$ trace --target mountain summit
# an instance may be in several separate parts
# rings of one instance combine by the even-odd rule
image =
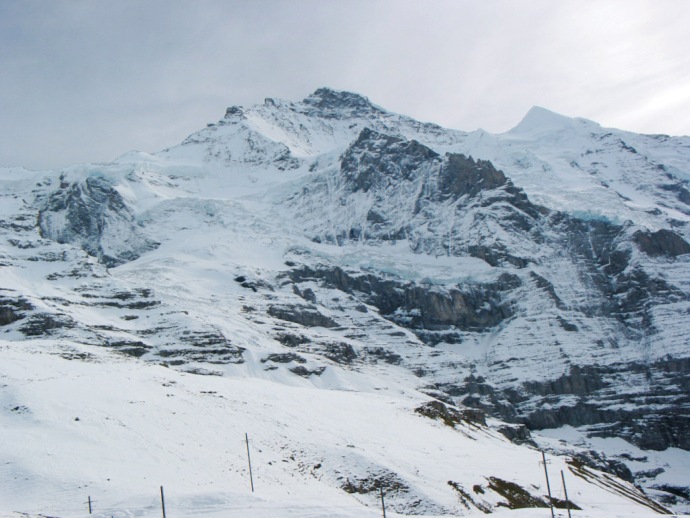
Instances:
[[[572,130],[576,128],[578,120],[567,117],[538,106],[534,106],[528,112],[518,125],[511,129],[508,133],[515,134],[525,134],[534,135],[555,133],[555,132]]]
[[[313,106],[325,112],[335,110],[344,110],[359,111],[363,113],[374,111],[374,107],[367,98],[358,94],[344,91],[339,91],[328,88],[320,88],[303,100],[303,104]]]
[[[0,511],[72,516],[75,503],[94,496],[106,515],[142,515],[157,506],[159,486],[166,484],[180,516],[226,516],[230,510],[262,517],[286,508],[295,516],[378,516],[382,494],[389,512],[429,516],[482,514],[529,507],[579,508],[588,517],[634,516],[688,510],[687,467],[690,463],[688,314],[690,310],[690,139],[632,134],[534,107],[512,131],[496,135],[447,129],[387,111],[358,94],[321,88],[300,102],[271,99],[253,107],[230,106],[222,118],[157,154],[130,153],[109,164],[83,165],[47,172],[0,170],[0,323],[2,452],[5,484],[0,486]],[[548,453],[547,472],[567,479],[569,499],[545,483],[540,449]],[[246,456],[251,452],[257,493],[251,493]]]

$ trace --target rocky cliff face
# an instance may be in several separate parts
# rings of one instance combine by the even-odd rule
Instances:
[[[138,258],[141,254],[151,250],[158,246],[156,242],[143,236],[139,224],[122,197],[113,184],[103,176],[91,175],[82,180],[70,183],[61,178],[59,190],[50,193],[38,212],[38,223],[42,236],[60,243],[69,243],[77,246],[100,260],[107,266],[115,266]]]
[[[486,262],[492,279],[445,285],[408,282],[374,272],[349,272],[331,265],[292,270],[291,278],[297,283],[307,279],[357,297],[395,324],[410,329],[427,345],[454,344],[458,353],[467,342],[475,344],[490,337],[497,357],[508,356],[489,365],[489,372],[510,369],[517,378],[496,385],[486,373],[480,383],[472,376],[438,386],[458,403],[475,406],[504,419],[536,429],[570,426],[600,425],[595,435],[621,436],[645,448],[687,447],[689,424],[674,418],[676,407],[655,404],[662,399],[685,405],[682,379],[662,374],[666,364],[684,360],[672,357],[650,361],[640,343],[653,342],[660,335],[658,314],[672,307],[689,307],[690,294],[658,271],[658,262],[685,261],[687,241],[671,230],[652,232],[601,220],[585,220],[536,205],[500,171],[487,161],[476,161],[458,153],[441,156],[420,143],[364,130],[342,155],[340,169],[316,179],[292,199],[296,211],[305,220],[318,225],[304,230],[315,240],[345,246],[349,241],[374,246],[383,241],[404,240],[415,253],[435,256],[474,257]],[[524,321],[534,321],[538,339],[557,346],[559,358],[550,359],[554,372],[538,380],[510,368],[527,346]],[[622,378],[638,378],[644,373],[648,381],[631,393],[619,393]],[[592,348],[611,358],[602,365],[579,357],[583,350]],[[615,351],[622,348],[640,356],[629,364],[617,362]],[[573,277],[564,280],[559,270],[565,267]],[[503,348],[511,350],[513,357],[501,354]],[[317,217],[304,217],[316,208]],[[556,340],[549,329],[559,329]]]
[[[83,172],[33,178],[24,185],[8,187],[2,221],[4,265],[24,272],[0,293],[0,325],[15,338],[50,336],[111,348],[119,352],[192,372],[225,375],[257,371],[280,380],[307,379],[319,385],[334,370],[404,373],[405,384],[446,403],[474,409],[517,426],[500,428],[518,442],[531,442],[528,432],[572,426],[589,438],[619,437],[644,450],[690,449],[690,357],[687,316],[690,312],[690,217],[687,210],[689,143],[683,139],[637,136],[537,110],[505,136],[452,131],[387,112],[357,94],[320,89],[299,104],[271,99],[254,108],[230,107],[224,119],[155,156],[135,156]],[[650,485],[664,483],[647,472],[633,476]],[[589,461],[627,471],[588,454]],[[36,277],[47,284],[36,290]]]

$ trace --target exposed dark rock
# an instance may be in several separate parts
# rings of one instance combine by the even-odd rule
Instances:
[[[306,359],[296,354],[292,353],[275,353],[269,355],[261,360],[262,363],[268,362],[281,363],[289,363],[294,362],[302,364],[306,363]]]
[[[558,322],[562,328],[566,331],[571,332],[577,332],[579,328],[575,325],[569,322],[559,315],[557,318]]]
[[[386,349],[382,347],[366,347],[364,350],[365,354],[372,356],[385,362],[391,364],[396,365],[400,365],[404,359],[398,354],[393,352]]]
[[[663,256],[670,257],[676,257],[690,253],[690,244],[684,240],[681,236],[674,232],[666,229],[661,229],[655,232],[637,230],[633,235],[633,240],[643,252],[650,256],[655,257]]]
[[[498,267],[506,263],[510,264],[519,268],[526,268],[530,263],[529,259],[514,256],[507,252],[505,247],[498,245],[491,246],[491,247],[483,245],[469,245],[467,248],[467,253],[469,256],[484,260],[485,262],[494,267]]]
[[[367,214],[366,218],[367,222],[374,224],[384,224],[388,222],[384,217],[375,210],[371,209]]]
[[[231,106],[226,109],[225,118],[226,119],[230,119],[244,116],[243,110],[241,107],[237,106]]]
[[[462,423],[485,426],[486,424],[484,413],[479,410],[473,409],[463,409],[461,410],[447,406],[442,401],[430,401],[415,409],[415,412],[429,418],[443,421],[448,426],[453,427],[457,424]]]
[[[106,346],[114,348],[120,352],[127,355],[139,358],[153,350],[153,347],[141,341],[111,340],[107,340]]]
[[[410,141],[395,137],[378,133],[366,127],[361,132],[357,139],[347,150],[341,158],[341,173],[349,186],[351,192],[380,190],[398,182],[410,180],[417,176],[420,166],[430,160],[440,160],[439,155],[427,147],[413,140]],[[372,216],[375,220],[378,216]],[[404,160],[399,159],[404,156]]]
[[[255,292],[257,292],[257,287],[256,283],[248,281],[245,276],[238,276],[233,279],[237,282],[244,288],[250,289]]]
[[[534,272],[530,270],[530,276],[537,286],[539,288],[543,290],[553,301],[558,309],[567,309],[565,305],[558,295],[556,294],[554,286],[548,280]]]
[[[313,369],[309,369],[301,365],[299,365],[290,369],[290,371],[297,375],[308,378],[312,375],[320,376],[325,371],[326,367],[320,367]]]
[[[495,168],[491,162],[482,160],[474,161],[471,157],[467,157],[461,154],[449,154],[439,174],[438,199],[442,201],[449,198],[457,199],[463,196],[476,196],[480,191],[494,189],[506,185],[507,180],[504,174]]]
[[[664,468],[656,468],[649,470],[644,470],[635,472],[634,476],[636,479],[645,478],[655,478],[666,471]]]
[[[623,462],[607,458],[600,453],[593,450],[586,452],[579,452],[572,455],[573,461],[578,461],[582,464],[590,468],[614,474],[623,480],[630,482],[634,481],[633,473],[630,470]]]
[[[183,331],[179,338],[183,342],[189,344],[195,347],[205,348],[214,347],[231,347],[236,348],[230,343],[232,342],[221,333],[216,331]],[[238,347],[239,350],[245,350]]]
[[[388,471],[382,471],[377,473],[372,473],[369,477],[362,478],[348,477],[341,487],[346,492],[352,494],[367,494],[373,492],[378,493],[380,489],[385,489],[386,493],[404,493],[410,490],[409,486],[395,473]]]
[[[672,447],[690,450],[690,416],[677,412],[677,408],[689,404],[690,358],[667,358],[650,364],[620,364],[609,366],[596,366],[572,367],[570,373],[550,382],[525,384],[524,388],[528,393],[542,395],[546,401],[555,395],[572,394],[583,397],[574,404],[553,404],[527,412],[521,420],[531,429],[559,427],[568,424],[572,426],[595,425],[588,433],[593,436],[612,437],[622,437],[644,449],[661,450]],[[622,376],[627,377],[641,374],[648,380],[648,384],[640,388],[640,392],[618,393],[614,390]],[[514,400],[519,409],[522,402]],[[671,406],[667,405],[669,400],[675,403]],[[651,411],[646,405],[652,405]]]
[[[312,304],[316,304],[317,302],[316,296],[314,292],[311,288],[307,288],[301,291],[295,284],[293,287],[293,292],[305,300],[312,303]]]
[[[156,300],[137,300],[129,302],[119,302],[111,300],[94,301],[92,305],[103,307],[112,307],[126,309],[132,309],[141,310],[150,309],[156,307],[160,305],[160,301]]]
[[[332,319],[318,312],[315,308],[295,305],[282,305],[284,306],[271,305],[266,312],[272,317],[302,325],[306,327],[324,327],[329,328],[338,327],[338,323]]]
[[[457,493],[461,503],[468,511],[475,507],[486,514],[491,514],[492,510],[491,506],[474,497],[466,490],[465,490],[461,484],[451,480],[446,483]],[[485,492],[481,486],[476,483],[473,487],[473,492],[476,494],[485,494]]]
[[[590,395],[608,385],[602,380],[601,373],[606,370],[605,368],[590,366],[582,366],[572,365],[568,374],[564,374],[558,378],[551,381],[540,383],[531,382],[524,384],[524,389],[531,394],[537,394],[542,396],[553,395],[573,394],[579,396]]]
[[[670,493],[681,497],[687,500],[690,500],[690,488],[684,487],[680,487],[666,484],[662,485],[655,486],[656,489]]]
[[[674,505],[683,504],[687,506],[690,502],[690,488],[686,487],[667,484],[651,486],[656,490],[665,494],[656,494],[655,496],[658,500],[667,505]]]
[[[524,488],[518,484],[501,479],[497,477],[488,477],[488,488],[505,498],[506,502],[499,502],[496,506],[505,507],[511,509],[534,508],[544,508],[549,507],[548,503],[540,498],[532,495]]]
[[[27,216],[19,215],[14,217],[13,221],[4,220],[0,220],[0,229],[9,230],[16,232],[24,232],[33,230],[36,226],[36,222],[35,217],[32,218]]]
[[[41,245],[34,241],[29,241],[14,239],[8,239],[8,243],[17,248],[25,250],[28,249],[33,249],[37,248]]]
[[[344,118],[380,112],[381,110],[372,105],[367,98],[358,94],[344,91],[339,91],[328,88],[319,88],[302,102],[309,107],[313,108],[312,113],[317,116],[327,118]]]
[[[447,221],[450,209],[457,214],[450,219],[475,218],[476,225],[505,230],[505,237],[516,231],[525,239],[540,242],[544,238],[535,230],[548,210],[530,203],[526,195],[489,162],[457,154],[442,156],[416,141],[381,133],[365,128],[341,157],[340,174],[336,181],[339,190],[340,202],[331,215],[325,218],[313,239],[318,242],[331,242],[340,245],[352,240],[375,241],[407,240],[414,252],[437,255],[469,255],[483,259],[493,266],[508,264],[522,269],[530,263],[530,259],[499,240],[455,233]],[[318,180],[313,189],[314,196],[333,196],[332,190]],[[312,196],[312,189],[304,188],[296,203],[301,203]],[[354,205],[350,205],[352,197],[359,201]]]
[[[158,243],[143,237],[136,221],[120,194],[106,178],[97,176],[90,176],[82,182],[61,185],[61,189],[53,192],[48,198],[38,215],[38,221],[42,237],[46,237],[61,243],[72,243],[102,261],[106,266],[116,266],[135,259],[145,252],[157,247]],[[102,241],[104,235],[110,236],[111,232],[119,240],[117,249],[104,248]],[[123,238],[123,232],[128,232],[129,238]]]
[[[641,491],[637,489],[631,489],[631,487],[607,475],[602,476],[599,472],[593,470],[582,461],[576,458],[572,458],[567,461],[570,465],[570,470],[572,474],[581,478],[588,482],[598,484],[604,483],[607,487],[609,491],[617,492],[627,498],[629,498],[639,504],[647,507],[658,514],[675,514],[648,497]]]
[[[377,307],[383,316],[396,323],[414,330],[428,330],[435,331],[446,330],[453,326],[462,330],[477,331],[492,328],[512,315],[512,307],[506,300],[507,292],[520,286],[521,282],[517,276],[505,273],[492,283],[452,287],[438,287],[406,282],[366,273],[350,273],[338,267],[328,267],[324,266],[314,269],[305,266],[301,268],[290,270],[289,274],[294,282],[298,283],[307,280],[319,280],[329,287],[363,297],[363,302]],[[428,337],[426,333],[421,333],[419,337]]]
[[[189,362],[203,362],[213,364],[240,364],[245,362],[243,355],[244,349],[240,347],[198,348],[180,348],[158,350],[155,354],[163,358],[179,358],[180,361],[179,365]]]
[[[529,430],[525,425],[507,425],[502,425],[496,428],[496,431],[500,433],[513,443],[518,445],[527,444],[534,447],[537,446],[533,439]]]
[[[304,336],[290,333],[280,333],[274,338],[282,344],[288,347],[299,347],[297,346],[310,343],[312,341],[310,339]]]
[[[42,313],[35,313],[24,320],[19,329],[25,336],[31,337],[49,335],[53,335],[58,329],[67,329],[75,327],[76,323],[70,318],[65,315]]]
[[[274,290],[273,286],[269,283],[261,279],[248,280],[245,276],[241,275],[235,277],[234,280],[240,284],[243,288],[250,289],[254,292],[257,292],[259,288],[264,288],[272,291]]]
[[[468,376],[462,384],[437,385],[438,389],[466,406],[476,408],[510,423],[523,424],[530,430],[559,427],[566,425],[577,427],[592,425],[588,432],[589,436],[622,437],[644,449],[663,450],[670,447],[690,449],[690,417],[676,411],[690,404],[690,358],[669,358],[649,364],[618,364],[606,366],[572,366],[568,373],[550,381],[525,383],[521,388],[498,389],[479,376]],[[615,389],[621,382],[621,378],[641,376],[648,381],[636,391],[619,392]],[[574,403],[571,397],[561,398],[570,395],[579,396]]]
[[[560,213],[553,213],[548,224],[556,229],[562,237],[563,245],[569,250],[573,257],[585,259],[586,263],[595,265],[601,269],[603,274],[607,276],[614,276],[624,271],[629,264],[630,252],[626,245],[626,238],[623,227],[604,220],[583,220]],[[600,284],[596,287],[602,288],[604,286]]]
[[[352,346],[349,344],[341,342],[335,343],[327,343],[322,346],[322,353],[324,356],[337,363],[344,364],[350,364],[357,358],[357,354]]]
[[[6,290],[0,290],[0,326],[4,326],[25,318],[25,312],[33,309],[33,306],[21,296],[15,296],[14,293]],[[13,296],[7,296],[2,293],[4,292],[13,295]]]

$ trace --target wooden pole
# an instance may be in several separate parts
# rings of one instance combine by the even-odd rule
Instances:
[[[549,480],[546,462],[545,454],[543,450],[541,451],[542,455],[543,463],[545,474],[549,499],[549,503],[551,512],[551,518],[555,518],[551,493]]]
[[[245,437],[247,453],[249,470],[251,487],[252,492],[254,492],[253,476],[252,472],[252,468],[250,454],[248,435],[249,434],[245,433]]]
[[[563,470],[561,470],[561,475],[564,492],[566,501],[566,508],[568,513],[568,517],[571,518],[570,505],[569,499],[568,497],[566,485]]]
[[[160,486],[160,491],[162,508],[162,512],[163,518],[166,518],[166,513],[164,495],[164,491],[163,486]]]
[[[386,518],[386,512],[384,496],[383,489],[384,488],[380,487],[380,492],[381,502],[382,506],[383,518]]]
[[[91,498],[92,497],[88,496],[88,502],[89,514],[92,514],[92,503]]]

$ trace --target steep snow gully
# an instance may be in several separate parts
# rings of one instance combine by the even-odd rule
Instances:
[[[542,516],[623,517],[690,512],[690,138],[635,134],[533,108],[515,128],[503,134],[451,130],[386,111],[359,94],[321,88],[299,103],[268,98],[261,106],[228,108],[224,118],[158,153],[130,152],[108,164],[82,164],[56,171],[0,170],[0,516],[76,516],[127,517],[160,516],[163,495],[169,516],[340,517],[388,516]]]

